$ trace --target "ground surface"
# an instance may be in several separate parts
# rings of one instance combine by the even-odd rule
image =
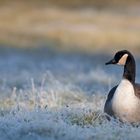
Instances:
[[[5,140],[57,140],[102,140],[100,139],[109,140],[137,140],[140,136],[140,128],[133,127],[128,124],[121,124],[118,122],[113,120],[109,122],[105,118],[103,112],[103,108],[106,96],[110,88],[116,84],[120,80],[123,70],[119,67],[113,66],[107,67],[103,64],[111,58],[111,56],[101,54],[69,53],[63,53],[46,48],[34,49],[26,50],[28,49],[16,49],[4,47],[0,49],[0,115],[0,139]],[[140,70],[138,66],[137,76],[140,77]],[[137,63],[140,67],[139,59],[137,56]],[[137,77],[137,81],[140,81],[140,79]]]

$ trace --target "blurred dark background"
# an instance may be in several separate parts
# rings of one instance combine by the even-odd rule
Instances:
[[[5,46],[27,48],[35,47],[48,46],[52,48],[56,48],[60,50],[67,51],[73,51],[102,52],[106,53],[118,50],[119,49],[128,49],[134,52],[140,52],[140,0],[72,0],[74,1],[66,0],[23,0],[15,0],[11,1],[7,0],[0,0],[0,45]]]
[[[7,0],[1,0],[1,2],[2,4],[13,3],[31,4],[36,5],[36,4],[43,5],[48,5],[48,4],[52,6],[63,7],[63,6],[65,7],[66,6],[71,8],[74,7],[86,7],[84,6],[91,7],[101,7],[99,8],[114,6],[130,6],[134,5],[135,6],[140,3],[139,0],[72,0],[74,1],[66,0],[23,0],[25,1],[21,0],[15,0],[11,1]]]

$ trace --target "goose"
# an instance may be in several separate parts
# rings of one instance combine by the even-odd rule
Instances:
[[[106,63],[106,65],[113,64],[124,66],[124,70],[123,74],[122,79],[119,84],[112,88],[109,93],[106,101],[104,107],[104,112],[110,116],[111,116],[118,119],[123,122],[135,123],[139,123],[140,121],[140,84],[135,83],[136,67],[135,60],[132,54],[127,50],[121,50],[116,53],[113,59]]]

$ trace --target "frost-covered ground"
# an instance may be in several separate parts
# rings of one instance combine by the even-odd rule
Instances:
[[[103,108],[106,96],[110,88],[116,84],[120,80],[122,73],[122,68],[114,66],[107,67],[103,64],[112,57],[101,54],[68,53],[61,53],[46,48],[34,49],[19,49],[1,48],[0,51],[0,140],[102,140],[100,139],[109,140],[115,139],[118,140],[138,140],[140,136],[140,128],[131,126],[130,124],[121,124],[115,120],[107,121],[104,116],[103,112]],[[140,71],[138,66],[137,76],[140,77]],[[140,67],[139,59],[137,57],[137,63]],[[138,77],[137,81],[140,81]]]

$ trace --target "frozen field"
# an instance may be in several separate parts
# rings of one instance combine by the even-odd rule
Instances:
[[[133,127],[129,124],[122,124],[112,119],[110,122],[105,119],[103,112],[103,108],[106,96],[110,88],[116,84],[120,80],[123,70],[122,68],[115,66],[106,66],[103,64],[113,56],[109,56],[102,54],[62,53],[45,48],[35,49],[12,49],[3,47],[5,48],[0,48],[0,140],[103,140],[138,140],[140,137],[140,128]],[[137,67],[137,81],[140,81],[140,67]],[[140,60],[137,56],[137,65],[140,65]]]

